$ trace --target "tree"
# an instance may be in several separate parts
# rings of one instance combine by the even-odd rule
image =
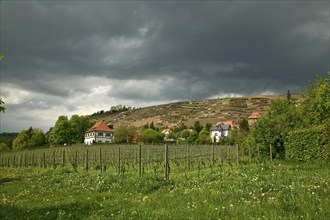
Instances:
[[[125,143],[129,144],[134,142],[133,141],[138,137],[136,136],[138,135],[136,127],[132,126],[127,127],[123,125],[121,125],[117,127],[115,131],[115,137],[114,139],[116,143]]]
[[[188,129],[186,129],[182,131],[181,130],[180,137],[186,139],[190,136],[190,131]]]
[[[289,132],[297,127],[301,124],[301,120],[297,113],[296,107],[283,100],[277,100],[271,104],[269,111],[258,120],[254,124],[251,130],[249,135],[251,135],[257,144],[261,144],[261,149],[268,153],[268,148],[269,144],[272,144],[274,151],[274,157],[277,153],[283,157],[285,152],[284,143],[287,136]]]
[[[114,139],[116,143],[128,143],[128,130],[126,126],[122,125],[121,125],[117,127],[116,126],[116,131]]]
[[[239,122],[239,127],[240,131],[245,132],[243,133],[247,133],[249,131],[249,127],[248,120],[245,118],[241,118]]]
[[[323,124],[330,116],[330,71],[328,77],[324,79],[319,77],[313,82],[308,84],[306,88],[307,90],[303,97],[303,101],[300,107],[301,113],[304,118],[305,125],[310,125]]]
[[[287,100],[288,104],[291,104],[291,95],[289,89],[287,92]]]
[[[148,129],[143,130],[141,134],[141,138],[143,142],[148,144],[159,143],[163,142],[163,135],[160,133],[152,129],[148,128]]]
[[[4,112],[3,113],[5,112],[5,107],[2,105],[6,104],[4,102],[0,97],[0,112]]]
[[[195,121],[194,126],[194,130],[198,132],[198,133],[202,130],[203,126],[201,125],[199,121]]]
[[[59,116],[59,117],[55,124],[54,128],[51,129],[49,140],[51,145],[52,144],[63,144],[67,143],[67,144],[71,143],[70,130],[70,123],[67,117],[68,116]]]
[[[14,139],[12,147],[14,150],[25,149],[29,148],[28,147],[28,139],[30,138],[27,130],[22,130],[24,131],[21,131],[15,139]]]
[[[187,127],[184,123],[180,123],[180,125],[178,127],[179,131],[183,131],[183,130],[187,129]]]
[[[69,122],[70,126],[70,138],[71,138],[70,142],[73,143],[82,143],[84,140],[85,133],[87,129],[91,126],[89,118],[84,116],[74,115],[70,118]]]
[[[41,129],[35,128],[30,127],[29,129],[21,131],[15,139],[14,139],[12,147],[16,150],[21,149],[31,149],[41,147],[46,145],[47,143],[45,134],[43,133]]]
[[[28,141],[28,148],[36,148],[44,146],[47,144],[46,137],[42,130],[38,128],[36,128],[32,130],[31,135]]]
[[[196,143],[197,138],[198,140],[199,133],[198,135],[197,131],[193,130],[194,131],[190,132],[190,134],[187,140],[187,141],[189,144],[193,144]]]
[[[153,120],[150,124],[149,128],[155,130],[154,124]]]
[[[2,142],[0,142],[0,152],[6,152],[10,150],[6,143]]]
[[[210,132],[211,126],[212,128],[212,125],[209,121],[205,126],[206,131],[209,132]]]
[[[211,142],[211,138],[209,134],[204,127],[200,132],[199,131],[198,137],[196,141],[196,143],[201,144],[210,144]]]

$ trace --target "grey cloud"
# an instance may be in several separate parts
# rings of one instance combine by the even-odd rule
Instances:
[[[207,98],[225,94],[236,94],[247,95],[267,92],[282,93],[288,90],[301,91],[308,81],[313,80],[316,74],[325,75],[329,69],[329,2],[274,1],[260,2],[220,1],[202,2],[192,1],[166,2],[68,1],[38,1],[17,2],[1,1],[1,51],[6,57],[1,63],[1,81],[3,85],[14,85],[20,89],[51,97],[47,102],[50,107],[63,102],[71,112],[75,111],[74,105],[66,100],[77,99],[87,96],[98,83],[88,78],[93,77],[104,79],[114,88],[105,94],[117,102],[138,100],[145,103],[149,102]],[[36,96],[35,104],[42,98]],[[84,106],[82,100],[80,106]]]

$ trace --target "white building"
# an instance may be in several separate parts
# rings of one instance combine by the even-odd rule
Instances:
[[[85,136],[84,143],[88,145],[90,145],[96,143],[112,143],[113,141],[113,129],[110,129],[103,121],[99,121],[89,129],[86,131]]]
[[[232,126],[228,125],[222,123],[218,123],[216,126],[211,128],[210,131],[210,132],[212,143],[216,143],[220,141],[221,137],[224,137],[228,136],[229,132],[229,130],[231,127]]]

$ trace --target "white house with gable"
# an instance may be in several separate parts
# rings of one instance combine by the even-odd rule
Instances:
[[[90,145],[96,143],[112,143],[113,141],[113,129],[109,128],[103,121],[98,121],[98,122],[91,127],[91,128],[86,131],[85,136],[84,143],[88,145]]]
[[[216,126],[211,128],[210,131],[210,132],[212,143],[216,143],[219,142],[222,137],[227,137],[229,133],[229,131],[231,127],[230,125],[221,123],[217,123]]]

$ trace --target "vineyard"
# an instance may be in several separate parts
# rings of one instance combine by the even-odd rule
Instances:
[[[324,161],[309,163],[294,163],[276,159],[272,161],[271,146],[267,148],[243,149],[239,146],[201,145],[109,145],[79,146],[78,145],[25,151],[9,152],[0,156],[0,219],[329,219],[330,213],[328,209],[330,202],[329,164]]]
[[[257,162],[263,160],[272,161],[271,148],[269,157],[263,158],[260,156],[259,149],[257,149],[258,154],[254,155],[251,151],[240,150],[238,145],[234,146],[206,145],[124,145],[99,145],[91,146],[78,145],[74,146],[59,147],[12,152],[0,155],[0,166],[5,167],[38,167],[43,168],[72,167],[73,171],[84,170],[98,170],[101,172],[107,172],[116,173],[121,176],[127,173],[135,173],[139,176],[149,173],[164,173],[165,179],[168,179],[170,174],[176,172],[180,173],[192,170],[212,169],[216,167],[231,166],[238,166],[240,163],[245,164],[252,162]]]

